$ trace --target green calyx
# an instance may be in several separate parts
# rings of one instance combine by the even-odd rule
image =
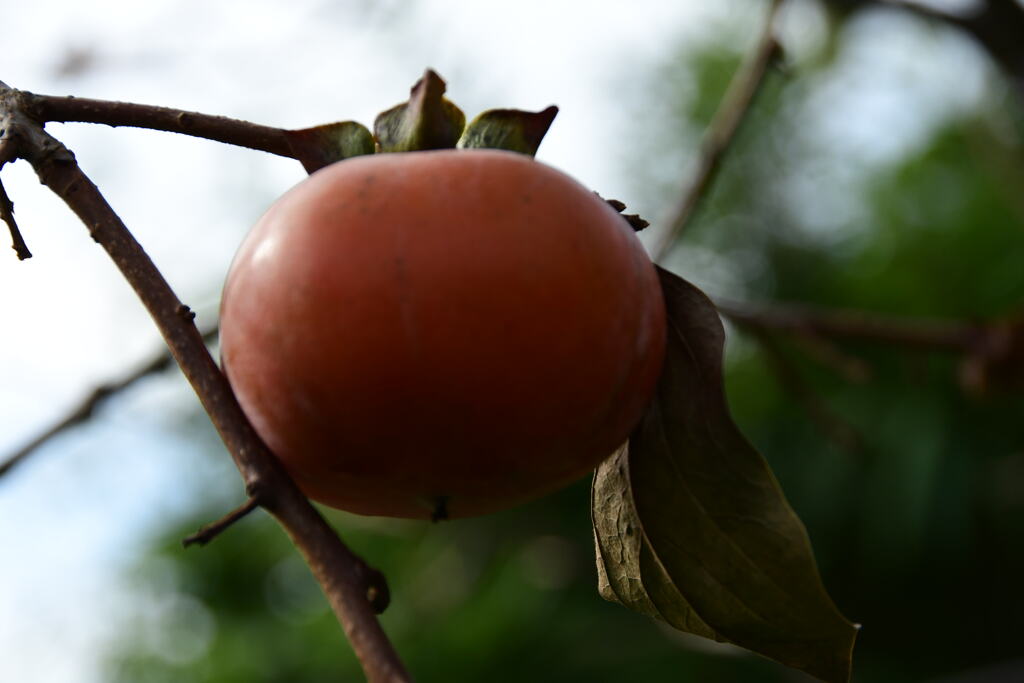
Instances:
[[[343,121],[304,129],[288,131],[287,135],[289,144],[307,172],[311,173],[334,162],[361,155],[374,154],[376,146],[373,135],[364,125],[354,121]]]
[[[306,129],[289,131],[288,140],[296,157],[310,173],[334,162],[365,154],[403,152],[443,149],[499,149],[534,156],[559,109],[555,105],[538,112],[509,109],[495,109],[482,112],[466,126],[466,118],[461,109],[445,97],[446,83],[435,71],[428,69],[412,88],[409,99],[379,114],[374,123],[373,132],[360,123],[349,121],[328,124]]]
[[[558,112],[557,106],[551,106],[537,113],[511,109],[497,109],[485,111],[476,117],[466,128],[456,146],[464,149],[481,148],[501,149],[534,156],[542,140]]]
[[[374,123],[374,133],[380,153],[454,148],[465,126],[465,115],[457,106],[443,96],[446,89],[445,82],[434,72],[428,69],[423,76],[411,89],[409,100],[379,114]]]

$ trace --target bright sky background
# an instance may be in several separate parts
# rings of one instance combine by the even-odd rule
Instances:
[[[449,81],[449,95],[471,115],[496,105],[538,109],[556,102],[562,109],[538,157],[654,219],[664,207],[637,206],[621,165],[632,135],[644,135],[642,121],[630,122],[619,88],[658,63],[675,39],[701,40],[710,25],[735,24],[735,40],[748,42],[766,3],[750,0],[714,3],[692,0],[462,2],[431,0],[417,3],[247,0],[49,1],[28,3],[5,0],[2,81],[24,90],[161,104],[296,128],[349,117],[370,124],[375,113],[400,101],[425,67],[431,66]],[[121,571],[142,553],[140,538],[155,521],[193,505],[203,489],[234,475],[205,466],[189,436],[176,431],[194,396],[176,375],[155,380],[108,406],[98,418],[39,452],[0,483],[0,681],[97,682],[97,656],[125,625],[124,616],[141,598],[125,583]],[[0,457],[30,437],[98,383],[117,376],[159,347],[158,334],[108,259],[60,202],[40,186],[26,163],[5,167],[2,176],[34,258],[19,264],[0,233],[0,291],[4,292],[0,376]],[[73,124],[49,126],[70,148],[202,323],[213,321],[220,284],[241,236],[273,198],[302,177],[301,167],[292,161],[164,133]],[[977,55],[966,46],[959,53],[957,87],[952,89],[946,66],[906,45],[878,39],[886,27],[865,23],[848,59],[851,77],[864,83],[858,93],[835,85],[807,103],[809,120],[822,127],[822,139],[867,153],[877,162],[905,150],[933,121],[907,120],[907,111],[943,112],[976,101],[981,89]],[[797,60],[815,45],[823,19],[815,2],[801,0],[786,19],[787,46]]]

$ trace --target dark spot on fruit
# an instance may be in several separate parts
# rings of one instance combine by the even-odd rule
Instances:
[[[449,496],[439,496],[435,498],[435,503],[433,512],[431,516],[431,521],[436,523],[442,521],[447,520],[449,516],[447,505]]]

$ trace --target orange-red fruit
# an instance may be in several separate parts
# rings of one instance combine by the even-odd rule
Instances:
[[[257,223],[235,257],[223,295],[221,326],[222,357],[230,381],[251,423],[309,496],[328,505],[362,514],[428,518],[437,512],[458,518],[502,509],[557,489],[588,472],[624,441],[649,402],[664,357],[665,325],[661,293],[652,264],[629,226],[606,203],[563,173],[523,155],[492,150],[448,150],[359,156],[320,170],[282,196]]]

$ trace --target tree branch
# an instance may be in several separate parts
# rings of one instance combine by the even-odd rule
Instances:
[[[658,262],[665,256],[690,222],[715,177],[723,159],[761,87],[769,67],[779,56],[781,49],[774,32],[775,19],[782,4],[781,0],[773,0],[768,12],[762,34],[746,61],[733,78],[702,140],[696,169],[688,187],[668,222],[668,228],[659,244],[653,251],[653,261]]]
[[[231,118],[150,105],[71,97],[59,97],[22,92],[24,111],[40,125],[52,121],[98,123],[113,126],[126,126],[173,132],[239,146],[298,160],[311,173],[340,159],[366,152],[360,144],[352,146],[349,139],[355,129],[361,129],[369,142],[371,134],[365,127],[350,121],[332,123],[310,128],[294,130],[271,127]]]
[[[1024,386],[1024,309],[1001,317],[981,322],[907,318],[847,310],[825,309],[794,305],[751,305],[718,300],[715,304],[721,314],[740,326],[751,328],[755,332],[773,330],[795,334],[802,338],[844,339],[952,353],[960,357],[959,381],[964,390],[982,395],[994,389],[1019,389]],[[864,378],[864,374],[854,365],[852,378]],[[828,362],[846,364],[847,360],[837,358]]]
[[[21,448],[10,455],[0,466],[0,477],[4,476],[13,468],[54,438],[91,418],[102,403],[134,385],[150,375],[161,372],[172,366],[174,359],[165,348],[135,370],[118,379],[96,387],[88,395],[61,418],[40,433]],[[218,336],[218,328],[214,327],[200,334],[205,342],[208,343]]]
[[[739,325],[760,329],[784,331],[804,335],[810,334],[828,338],[838,338],[955,352],[974,352],[986,339],[986,326],[973,323],[928,319],[914,319],[848,310],[827,309],[800,305],[780,305],[776,304],[754,305],[716,299],[715,304],[721,314]]]
[[[371,683],[411,680],[375,616],[367,593],[375,588],[380,575],[349,550],[301,492],[253,429],[194,325],[192,312],[182,304],[135,238],[78,165],[73,154],[26,113],[26,96],[0,84],[0,126],[18,138],[17,154],[31,163],[42,183],[58,195],[85,224],[93,237],[107,252],[150,313],[182,371],[195,390],[244,479],[248,493],[275,517],[295,543],[322,587]]]
[[[14,206],[1,182],[0,184],[0,219],[7,224],[12,240],[12,245],[20,261],[31,257],[32,255],[25,242],[14,217]],[[16,160],[18,156],[18,142],[16,131],[10,128],[7,118],[5,115],[0,121],[0,170],[6,163]],[[7,89],[7,85],[0,81],[0,92]]]
[[[62,97],[24,93],[24,111],[38,122],[82,122],[152,129],[189,135],[291,158],[298,158],[293,151],[286,130],[257,124],[221,116],[216,116],[164,107],[75,97]]]

